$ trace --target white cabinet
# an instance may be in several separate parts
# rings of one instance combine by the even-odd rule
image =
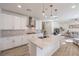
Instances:
[[[17,29],[26,29],[26,20],[28,20],[24,17],[15,17],[14,22],[14,28]]]
[[[28,43],[28,40],[26,36],[23,36],[21,40],[22,44],[24,44]]]
[[[12,16],[4,14],[0,14],[0,29],[13,29],[14,19],[13,21],[14,17]]]
[[[27,18],[25,17],[21,17],[20,21],[21,25],[20,23],[20,28],[25,29],[26,29],[27,22]]]
[[[4,42],[5,46],[4,44],[4,49],[8,48],[12,48],[14,45],[14,39],[9,37],[6,39],[5,40],[5,44]]]
[[[14,29],[20,29],[20,24],[21,26],[20,21],[20,17],[15,16],[14,23]]]
[[[24,16],[16,16],[4,14],[0,14],[0,30],[7,29],[26,29],[26,25],[27,21],[26,22],[27,18]]]
[[[8,38],[4,38],[0,39],[1,43],[2,42],[0,46],[1,46],[1,49],[0,50],[4,50],[8,48],[12,48],[13,46],[12,39]]]
[[[2,50],[3,46],[2,44],[3,42],[2,38],[0,38],[0,50]]]
[[[22,41],[20,40],[22,40],[22,36],[16,36],[18,37],[14,37],[14,42],[15,40],[14,45],[14,47],[22,45]]]
[[[26,36],[13,36],[15,37],[10,37],[0,38],[0,50],[4,50],[8,49],[19,46],[23,45],[28,43],[28,38],[27,40]]]
[[[13,28],[14,21],[14,17],[9,15],[4,15],[3,22],[3,29],[13,29],[14,27]]]
[[[3,20],[1,13],[0,15],[0,29],[2,29],[2,26],[3,22],[2,24]]]

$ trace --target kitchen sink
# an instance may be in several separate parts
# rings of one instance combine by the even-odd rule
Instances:
[[[42,38],[47,38],[49,36],[42,36],[37,38],[44,39]]]
[[[32,33],[25,33],[28,34],[37,34],[34,32],[30,32]]]

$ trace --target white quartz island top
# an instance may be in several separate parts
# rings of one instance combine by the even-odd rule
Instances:
[[[52,35],[46,38],[40,39],[42,38],[39,38],[37,34],[29,34],[28,37],[29,37],[29,41],[34,44],[38,47],[40,48],[44,48],[53,43],[57,43],[55,42],[57,41],[61,38],[58,36],[54,36]]]

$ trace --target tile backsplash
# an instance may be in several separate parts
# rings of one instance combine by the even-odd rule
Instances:
[[[26,34],[26,31],[24,30],[0,30],[0,37],[6,37],[13,36],[17,36]]]

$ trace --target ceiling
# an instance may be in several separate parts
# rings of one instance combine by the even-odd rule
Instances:
[[[48,3],[43,3],[45,4],[41,3],[0,3],[0,8],[10,11],[22,14],[27,15],[29,15],[35,17],[39,19],[44,19],[44,18],[42,14],[43,8],[43,4],[45,9],[46,15],[45,13],[46,17],[50,18],[49,17],[51,13],[51,10],[50,5],[52,4]],[[56,15],[57,15],[59,19],[58,18],[59,21],[64,20],[66,21],[67,20],[74,18],[79,18],[79,4],[77,3],[75,4],[76,6],[77,7],[73,9],[71,8],[73,4],[74,5],[73,3],[52,3],[53,7],[52,8],[52,12],[53,16]],[[23,8],[18,8],[17,5],[21,5],[22,7]],[[58,11],[56,12],[53,10],[58,9]],[[27,11],[27,9],[32,9],[29,11]]]

